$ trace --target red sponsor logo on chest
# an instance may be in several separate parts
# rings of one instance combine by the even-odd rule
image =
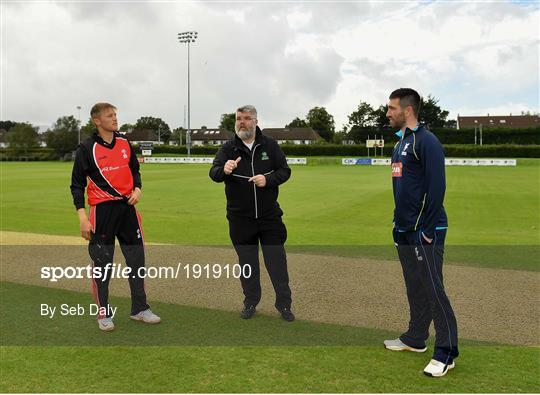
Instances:
[[[402,166],[403,168],[402,162],[396,162],[391,164],[392,170],[392,177],[402,177]]]

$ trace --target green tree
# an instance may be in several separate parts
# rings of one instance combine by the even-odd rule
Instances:
[[[8,131],[18,123],[11,121],[7,120],[9,121],[0,121],[0,129],[2,129],[6,131]]]
[[[301,119],[298,117],[295,118],[295,119],[285,126],[285,128],[305,128],[309,126],[306,120]]]
[[[427,124],[429,128],[444,127],[446,122],[449,112],[445,110],[442,110],[438,104],[439,100],[436,99],[430,95],[428,95],[426,100],[422,100],[419,116],[419,121]]]
[[[171,136],[170,141],[174,141],[179,145],[184,145],[186,140],[186,131],[183,127],[179,127],[175,129],[174,129]]]
[[[22,152],[27,153],[27,150],[38,146],[38,128],[33,126],[28,123],[18,123],[12,127],[9,132],[6,136],[7,142],[9,143],[9,147],[14,149],[18,152]]]
[[[332,139],[332,143],[337,144],[342,144],[345,139],[348,139],[349,128],[348,125],[343,125],[341,130],[337,131],[336,132],[333,136]]]
[[[352,127],[356,126],[362,128],[373,126],[375,118],[374,110],[372,106],[367,102],[361,101],[356,110],[349,115],[348,118],[349,125]]]
[[[87,122],[84,126],[81,127],[81,142],[91,136],[95,133],[97,133],[97,129],[93,122],[92,121],[90,117]]]
[[[335,126],[334,117],[330,114],[327,111],[324,107],[315,107],[308,111],[306,118],[307,122],[309,126],[319,133],[320,136],[326,141],[331,141],[332,137],[335,132]]]
[[[389,121],[386,115],[388,110],[388,106],[386,105],[380,105],[379,108],[373,111],[373,122],[374,126],[376,126],[379,131],[386,129],[390,127]]]
[[[145,116],[138,119],[133,127],[136,129],[146,129],[153,130],[159,136],[161,141],[168,142],[171,135],[171,131],[168,124],[164,122],[161,118],[157,118],[149,116]]]
[[[60,155],[64,155],[76,149],[78,142],[79,121],[72,116],[64,116],[59,118],[53,125],[53,127],[46,132],[45,139],[48,147],[52,148]]]
[[[120,132],[125,133],[130,133],[135,129],[135,125],[127,123],[124,123],[119,129]]]
[[[235,131],[236,113],[228,113],[226,114],[222,114],[220,120],[219,128],[233,132]]]
[[[456,129],[457,127],[457,120],[447,120],[444,126],[447,128],[451,128]]]

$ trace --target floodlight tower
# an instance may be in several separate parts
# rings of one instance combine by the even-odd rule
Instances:
[[[190,157],[191,151],[191,140],[190,117],[190,44],[195,42],[197,38],[198,34],[196,31],[186,31],[188,32],[178,33],[178,39],[180,43],[187,43],[187,65],[188,63],[187,72],[187,91],[188,95],[187,108],[187,128],[186,141],[187,151],[188,157]]]

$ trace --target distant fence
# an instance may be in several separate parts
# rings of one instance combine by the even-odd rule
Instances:
[[[213,163],[213,157],[151,157],[141,157],[138,162],[145,163],[174,163],[197,164],[209,164]],[[307,158],[287,158],[287,164],[298,164],[303,165],[307,164]]]
[[[464,158],[540,158],[540,145],[444,145],[445,152],[447,157]],[[281,147],[287,156],[304,158],[314,156],[368,157],[368,152],[365,144],[359,145],[316,144],[312,145],[282,145]],[[71,155],[65,155],[61,157],[50,148],[31,149],[24,153],[4,147],[0,152],[0,161],[29,161],[70,160]],[[153,154],[185,155],[186,151],[185,147],[163,146],[153,148]],[[207,146],[205,147],[195,147],[190,151],[194,155],[201,155],[207,157],[213,157],[219,148],[215,146]],[[383,150],[383,157],[390,157],[393,149],[393,143],[397,138],[387,142]]]
[[[465,159],[457,158],[445,158],[445,166],[517,166],[517,159],[475,159],[469,158]],[[378,159],[372,158],[342,158],[342,165],[383,165],[390,166],[392,160],[385,158]]]

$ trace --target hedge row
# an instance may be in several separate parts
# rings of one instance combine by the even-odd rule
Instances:
[[[481,146],[467,145],[444,145],[445,153],[447,157],[487,158],[540,158],[540,145],[485,145]]]
[[[54,149],[50,148],[35,148],[27,150],[27,152],[22,152],[17,150],[9,149],[0,149],[0,161],[48,161],[57,160],[61,159]]]
[[[540,145],[540,126],[535,128],[519,129],[507,129],[483,128],[482,139],[484,145],[501,144],[534,145]],[[474,129],[459,129],[461,130],[441,128],[431,130],[439,139],[444,144],[474,144]],[[383,138],[386,142],[396,141],[395,131],[392,130],[378,131],[374,129],[366,128],[364,129],[357,129],[354,134],[354,140],[364,142],[368,137],[373,138],[376,134],[378,138]],[[477,144],[481,135],[477,131]]]
[[[467,145],[444,145],[446,157],[491,158],[540,158],[540,145],[485,145],[481,146]],[[364,157],[368,155],[367,148],[361,145],[281,145],[286,155],[294,157],[327,156]],[[64,159],[70,159],[70,157],[61,158],[51,149],[43,148],[29,150],[28,153],[22,154],[6,149],[0,150],[0,161],[42,161]],[[186,147],[160,146],[154,148],[153,153],[160,154],[186,155]],[[194,155],[214,156],[219,147],[203,146],[193,148],[190,152]],[[383,152],[383,156],[390,157],[392,152],[393,146],[385,146]],[[374,157],[374,150],[370,149],[370,155]],[[376,155],[380,155],[379,149]]]

